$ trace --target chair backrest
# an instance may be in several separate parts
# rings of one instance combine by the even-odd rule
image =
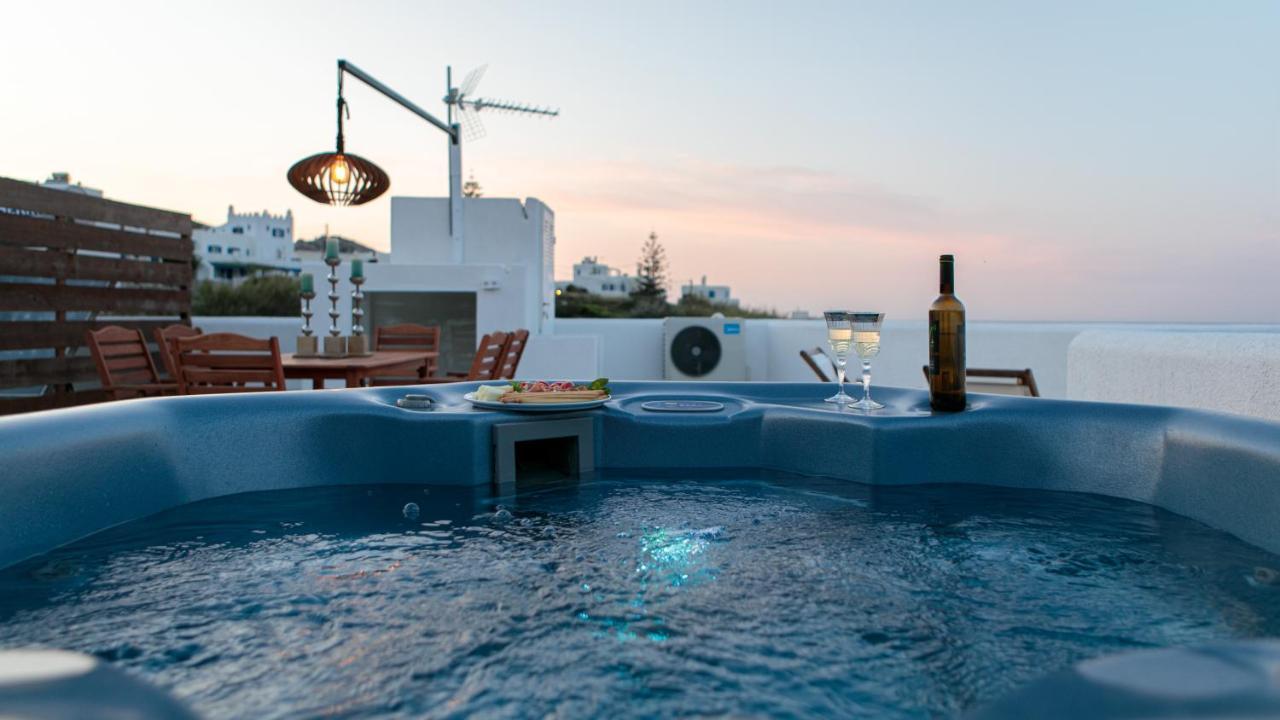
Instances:
[[[528,341],[529,333],[528,329],[519,329],[510,334],[499,368],[495,374],[494,379],[514,379],[520,361]]]
[[[819,346],[806,351],[802,349],[799,353],[802,359],[810,368],[815,374],[821,382],[830,382],[831,378],[827,374],[823,367],[819,364],[818,359],[820,358],[824,360],[828,370],[834,372],[834,367],[824,350]]]
[[[467,380],[491,380],[495,378],[501,367],[501,361],[504,355],[509,337],[508,333],[499,331],[483,336],[480,342],[467,376]]]
[[[202,334],[202,329],[180,324],[173,324],[162,328],[155,328],[154,333],[167,374],[176,382],[178,374],[174,358],[173,341],[179,338],[196,336]]]
[[[1032,369],[996,369],[966,368],[966,390],[977,393],[997,394],[1030,397],[1040,397]],[[929,378],[929,367],[924,365],[923,370],[927,383]]]
[[[142,331],[138,329],[115,326],[108,326],[101,329],[85,331],[87,342],[102,384],[117,399],[143,394],[136,390],[130,390],[118,386],[139,385],[154,385],[160,382],[157,370]]]
[[[374,331],[374,349],[382,351],[409,350],[420,350],[432,352],[439,352],[441,330],[439,326],[427,326],[410,323],[376,327]]]
[[[285,390],[285,383],[278,340],[275,336],[265,340],[229,333],[212,333],[173,340],[179,386],[181,394],[199,394],[274,391]]]

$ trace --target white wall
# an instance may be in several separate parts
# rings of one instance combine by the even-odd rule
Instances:
[[[1009,323],[970,323],[968,327],[968,360],[971,367],[1032,368],[1044,396],[1066,397],[1066,351],[1071,340],[1080,330],[1080,326]],[[561,319],[557,321],[556,334],[595,335],[601,338],[601,373],[615,380],[661,379],[663,374],[663,328],[661,319]],[[825,325],[821,320],[745,320],[743,331],[747,349],[748,377],[753,380],[806,381],[815,377],[799,356],[799,350],[826,344]],[[872,385],[925,388],[921,367],[927,363],[927,330],[924,322],[887,322],[883,331],[881,354],[872,364]]]
[[[521,266],[501,265],[410,265],[378,262],[364,265],[366,281],[362,287],[363,292],[396,291],[471,292],[476,294],[476,328],[478,335],[493,331],[536,327],[539,309],[524,301],[528,275]],[[317,297],[312,301],[314,327],[325,331],[329,326],[328,267],[320,263],[303,264],[302,272],[314,274]],[[344,333],[350,333],[350,269],[345,264],[338,267],[339,283],[339,323]]]
[[[1080,326],[1047,324],[969,322],[966,329],[967,365],[975,368],[1032,369],[1042,394],[1047,397],[1066,397],[1066,351],[1070,342],[1080,330]],[[754,334],[763,329],[767,335],[765,361],[760,369],[769,380],[809,380],[815,376],[799,357],[799,350],[826,345],[825,322],[818,320],[748,320],[745,332]],[[883,329],[880,355],[872,363],[872,385],[926,388],[922,367],[927,364],[928,335],[926,323],[922,321],[887,321]]]
[[[1125,329],[1103,324],[969,323],[967,349],[969,367],[1031,368],[1045,397],[1201,407],[1280,420],[1280,326],[1237,326],[1225,333],[1220,326],[1135,326]],[[659,319],[582,319],[559,319],[554,335],[532,336],[518,374],[522,378],[549,378],[638,380],[663,378],[663,321]],[[749,377],[754,380],[809,381],[815,377],[798,356],[799,349],[825,344],[825,323],[813,320],[747,320],[744,326]],[[927,335],[924,322],[885,323],[880,356],[873,362],[873,385],[925,388],[921,367],[927,362]],[[228,331],[259,337],[278,336],[283,352],[293,352],[301,322],[296,318],[196,317],[192,322],[209,332]],[[478,294],[477,313],[485,324],[480,332],[518,326],[499,295]],[[407,266],[380,279],[388,291],[412,281],[412,277],[397,278],[397,273],[423,270]],[[465,275],[458,266],[446,266],[455,284],[478,283],[480,274]],[[322,336],[328,320],[319,297],[313,325]],[[343,304],[344,329],[349,318],[349,308]]]
[[[661,379],[663,375],[663,325],[661,319],[598,319],[577,318],[557,320],[555,335],[591,335],[599,338],[600,350],[600,375],[619,380]]]
[[[428,268],[410,275],[396,275],[398,283],[405,285],[406,278],[417,277],[416,287],[402,287],[397,289],[442,291],[448,289],[437,284],[442,281],[448,282],[449,269],[462,273],[474,267],[500,269],[500,275],[489,273],[485,278],[505,281],[502,298],[521,318],[517,323],[500,326],[487,326],[483,318],[477,317],[478,330],[526,328],[535,334],[550,332],[554,322],[554,213],[538,199],[484,198],[466,198],[463,202],[465,238],[461,263],[454,262],[447,198],[393,197],[392,202],[391,227],[391,263],[379,266]],[[375,284],[374,274],[370,272],[367,290],[392,289]],[[507,316],[507,311],[493,311]],[[519,287],[519,295],[511,291]]]
[[[602,370],[600,337],[592,335],[536,335],[530,337],[517,371],[517,379],[549,379],[590,380],[607,375]]]
[[[1068,397],[1075,399],[1193,407],[1243,414],[1280,421],[1280,333],[1090,331],[1080,334],[1070,345],[1068,357]]]
[[[602,370],[602,349],[600,336],[595,335],[532,335],[529,340],[517,374],[520,379],[560,379],[589,380],[606,375]],[[218,317],[202,316],[192,318],[192,325],[208,332],[229,332],[261,338],[278,337],[282,353],[294,353],[301,326],[301,317]],[[327,334],[328,317],[317,314],[312,320],[312,326],[320,339]],[[311,381],[289,380],[289,389],[311,389]],[[330,379],[325,385],[329,388],[345,387],[343,381]],[[478,308],[478,313],[493,320],[496,315]],[[344,328],[349,326],[349,315],[345,315]],[[508,329],[515,326],[508,324],[501,327]]]

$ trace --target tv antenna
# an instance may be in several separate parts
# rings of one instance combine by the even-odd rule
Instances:
[[[558,117],[559,110],[506,101],[472,97],[487,65],[471,71],[460,88],[453,85],[451,67],[446,68],[446,88],[447,122],[442,121],[345,59],[338,59],[337,133],[336,152],[323,152],[304,158],[293,165],[286,174],[290,184],[302,194],[318,202],[334,205],[360,205],[381,196],[389,187],[390,180],[385,171],[370,161],[345,151],[344,120],[350,114],[343,92],[344,76],[350,75],[446,134],[448,138],[449,186],[449,225],[453,263],[465,263],[464,183],[462,179],[461,158],[462,140],[479,138],[485,133],[478,114],[484,110]],[[455,108],[458,114],[459,123],[454,119]]]
[[[485,111],[555,117],[559,115],[559,109],[536,106],[523,103],[478,97],[474,97],[476,89],[487,69],[488,65],[483,65],[472,70],[465,78],[459,87],[453,86],[451,68],[446,68],[447,93],[443,99],[448,107],[448,121],[450,125],[454,124],[455,108],[463,139],[469,141],[474,141],[484,137],[486,132],[479,114]]]

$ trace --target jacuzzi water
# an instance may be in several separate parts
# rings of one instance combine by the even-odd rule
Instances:
[[[237,495],[196,503],[104,532],[0,573],[0,647],[43,645],[92,652],[174,692],[207,717],[639,717],[691,715],[929,718],[970,708],[1077,660],[1127,649],[1280,634],[1279,558],[1198,523],[1139,503],[1098,496],[965,486],[874,488],[842,482],[790,478],[729,481],[604,480],[524,494],[501,507],[458,490],[412,486],[334,487]]]

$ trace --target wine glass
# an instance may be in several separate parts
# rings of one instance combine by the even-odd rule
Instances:
[[[853,349],[861,361],[862,375],[863,397],[859,400],[850,404],[852,408],[868,411],[884,408],[884,405],[870,399],[870,375],[871,359],[878,355],[880,347],[881,328],[884,314],[872,312],[848,312],[851,329]]]
[[[838,385],[838,393],[824,400],[830,403],[845,404],[854,402],[853,398],[844,392],[844,384],[846,377],[845,367],[854,336],[852,321],[852,314],[846,311],[828,311],[823,313],[827,324],[828,334],[828,341],[832,351],[832,360],[836,370]]]

